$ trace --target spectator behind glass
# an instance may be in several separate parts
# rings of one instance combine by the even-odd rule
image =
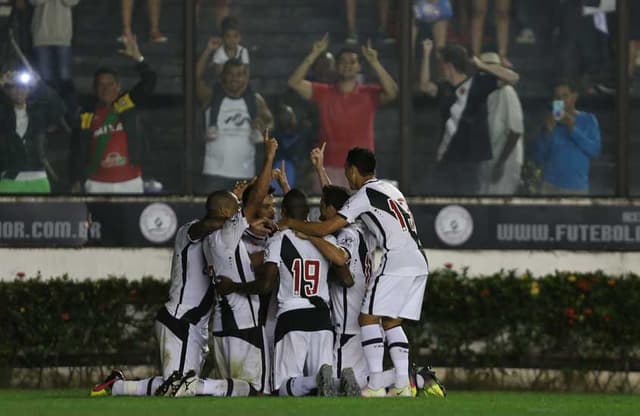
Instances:
[[[220,75],[223,66],[229,59],[234,58],[238,59],[249,69],[249,57],[248,50],[240,44],[242,38],[241,36],[238,19],[234,17],[226,17],[222,23],[222,45],[218,47],[213,56],[212,61],[216,75]]]
[[[511,0],[495,0],[495,16],[496,28],[497,48],[503,64],[508,67],[513,67],[507,57],[509,40],[509,29]],[[470,27],[471,49],[473,55],[478,57],[482,50],[485,20],[489,4],[489,0],[471,0],[472,9]]]
[[[72,54],[71,43],[73,30],[72,7],[76,6],[80,0],[29,0],[34,7],[32,22],[33,50],[37,68],[44,81],[54,88],[65,101],[70,120],[74,117],[77,110],[77,105],[72,75]]]
[[[389,0],[377,0],[378,13],[379,17],[379,24],[376,35],[376,39],[380,39],[384,44],[391,44],[395,42],[395,39],[388,34],[389,20]],[[352,45],[358,44],[358,33],[356,21],[356,0],[345,0],[347,26],[348,34],[345,43]]]
[[[438,84],[431,81],[429,61],[433,46],[432,41],[428,39],[423,42],[423,56],[419,89],[426,94],[438,98],[443,125],[442,139],[437,151],[437,164],[433,181],[438,194],[475,195],[479,190],[480,166],[492,158],[492,152],[488,126],[487,99],[490,94],[497,89],[499,80],[509,84],[515,84],[519,78],[516,73],[500,65],[485,64],[476,57],[470,62],[465,48],[455,45],[447,45],[442,50],[443,72],[446,83]],[[478,72],[472,73],[472,64]]]
[[[161,0],[147,0],[147,5],[150,31],[149,34],[150,41],[156,43],[164,43],[168,41],[168,38],[162,34],[159,27],[160,23],[161,7]],[[122,25],[123,29],[122,35],[118,40],[122,42],[125,38],[133,36],[132,23],[134,0],[121,0]]]
[[[219,39],[211,38],[198,60],[196,68],[196,89],[199,102],[205,112],[205,143],[202,175],[196,188],[198,193],[207,194],[215,190],[232,189],[236,182],[253,178],[255,174],[255,165],[256,145],[263,142],[262,131],[272,126],[272,116],[262,96],[251,89],[249,85],[248,69],[239,59],[231,58],[224,64],[220,80],[212,85],[204,77],[210,54],[220,46]]]
[[[277,137],[278,141],[278,148],[274,162],[274,168],[277,168],[281,174],[285,174],[287,182],[291,188],[296,187],[296,172],[299,159],[304,153],[301,148],[301,139],[298,131],[297,118],[295,113],[291,107],[286,105],[281,105],[276,116],[276,123],[273,137]],[[282,188],[276,179],[272,184],[278,195],[284,195]]]
[[[481,182],[480,193],[491,195],[510,195],[515,194],[519,185],[524,155],[523,137],[524,131],[523,115],[521,104],[515,89],[511,86],[500,82],[499,88],[490,94],[487,100],[488,112],[488,124],[493,158],[489,162],[484,162],[481,168]],[[480,58],[483,63],[490,65],[501,65],[501,60],[499,54],[491,52],[482,54]]]
[[[0,193],[50,193],[51,189],[49,177],[56,182],[57,176],[49,164],[46,157],[47,146],[46,141],[47,129],[52,125],[60,123],[65,111],[64,105],[58,94],[44,83],[38,80],[36,75],[25,71],[8,71],[0,76],[0,86],[3,90],[0,94]]]
[[[354,147],[361,147],[374,150],[373,126],[375,114],[379,105],[387,103],[395,99],[398,93],[398,86],[379,61],[377,51],[372,48],[370,43],[362,48],[362,54],[376,73],[381,85],[366,84],[362,85],[357,81],[361,68],[358,53],[352,49],[343,49],[336,55],[338,80],[333,84],[310,82],[305,77],[310,67],[326,50],[329,44],[328,33],[322,39],[314,43],[312,50],[289,78],[288,85],[302,97],[315,103],[318,107],[320,122],[319,144],[326,141],[326,170],[332,182],[339,186],[347,186],[344,170],[344,161],[349,150]]]
[[[77,122],[72,143],[72,158],[73,192],[80,192],[83,184],[86,193],[100,194],[115,193],[143,193],[144,189],[141,164],[144,156],[143,138],[139,130],[137,107],[151,96],[155,87],[157,76],[141,55],[134,37],[127,37],[124,42],[126,49],[120,52],[136,61],[136,69],[140,75],[140,81],[130,90],[122,93],[119,75],[115,70],[108,68],[99,68],[94,75],[94,90],[97,101],[81,110],[80,118]]]
[[[598,156],[601,149],[601,136],[598,122],[595,115],[577,110],[575,106],[578,96],[575,84],[565,81],[561,81],[554,86],[554,93],[553,110],[547,114],[545,124],[535,146],[535,162],[542,168],[542,193],[549,195],[584,195],[589,193],[589,180],[590,160]]]

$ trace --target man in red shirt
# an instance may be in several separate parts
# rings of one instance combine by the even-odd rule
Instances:
[[[377,51],[371,47],[371,42],[362,47],[362,54],[377,75],[381,85],[361,84],[357,80],[361,69],[358,52],[352,49],[343,49],[336,55],[336,68],[338,79],[335,84],[330,84],[311,82],[304,78],[314,62],[327,49],[329,42],[327,33],[322,39],[314,43],[312,50],[289,78],[288,85],[304,98],[313,102],[318,106],[320,121],[319,142],[326,141],[325,165],[326,172],[334,185],[348,186],[344,173],[344,161],[349,150],[354,147],[363,147],[374,151],[373,125],[375,113],[379,105],[392,101],[398,95],[398,86],[379,61]]]
[[[96,104],[83,109],[74,132],[72,152],[73,178],[73,191],[78,192],[84,187],[84,192],[101,194],[114,193],[143,193],[143,185],[141,163],[143,156],[143,142],[138,129],[137,106],[151,95],[156,83],[156,75],[145,61],[138,48],[135,38],[129,37],[124,39],[125,49],[121,52],[135,61],[141,80],[133,89],[122,93],[118,74],[114,69],[101,68],[96,71],[94,78],[94,87],[96,95]]]

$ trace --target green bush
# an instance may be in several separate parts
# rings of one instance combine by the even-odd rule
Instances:
[[[640,278],[634,275],[608,276],[602,273],[558,273],[536,278],[527,273],[501,272],[491,276],[475,277],[449,269],[432,272],[429,278],[421,322],[408,325],[408,334],[415,351],[426,354],[433,365],[458,366],[584,368],[628,370],[636,368],[640,352],[640,327],[635,320],[640,300]],[[6,366],[45,367],[63,365],[99,365],[156,363],[157,349],[153,327],[155,313],[168,294],[169,283],[151,278],[135,281],[119,278],[77,282],[64,277],[47,280],[39,278],[0,283],[0,364]]]

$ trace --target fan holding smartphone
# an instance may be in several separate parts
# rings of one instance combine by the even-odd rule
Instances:
[[[596,117],[592,114],[576,110],[576,103],[578,96],[575,85],[569,82],[563,81],[556,84],[554,88],[554,95],[543,131],[536,143],[534,159],[543,170],[543,179],[542,192],[546,194],[565,195],[587,194],[589,190],[589,180],[590,160],[600,155],[601,142],[599,125]]]

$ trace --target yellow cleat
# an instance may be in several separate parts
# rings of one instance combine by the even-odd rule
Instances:
[[[100,384],[96,385],[90,392],[90,397],[95,397],[110,396],[112,387],[115,382],[119,380],[124,380],[123,373],[119,370],[113,370],[109,376]]]

